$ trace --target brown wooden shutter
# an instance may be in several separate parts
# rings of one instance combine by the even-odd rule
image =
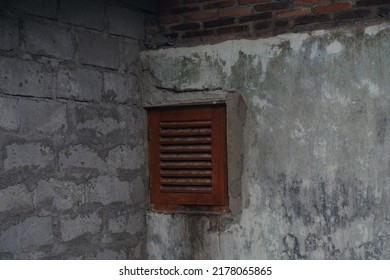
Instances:
[[[149,133],[149,165],[151,189],[151,203],[157,205],[186,205],[223,206],[227,204],[226,153],[226,110],[225,105],[209,105],[205,106],[176,107],[162,108],[153,108],[148,111]]]

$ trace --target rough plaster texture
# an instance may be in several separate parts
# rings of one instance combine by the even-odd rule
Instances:
[[[216,215],[148,213],[147,218],[148,232],[147,245],[149,258],[229,259],[390,259],[390,253],[390,126],[390,25],[386,23],[380,25],[298,34],[287,34],[268,39],[229,41],[220,44],[188,48],[176,48],[143,52],[141,56],[143,73],[144,106],[153,106],[226,99],[228,107],[243,111],[236,120],[228,116],[229,193],[232,213]],[[238,161],[242,163],[242,169],[232,173]],[[239,126],[236,122],[242,122],[243,136],[239,138]],[[228,100],[231,95],[240,96],[233,103]],[[237,148],[236,141],[244,143]]]
[[[137,78],[139,71],[139,52],[142,46],[143,18],[142,12],[138,8],[133,9],[121,1],[80,1],[58,0],[20,1],[0,0],[0,259],[139,259],[145,257],[146,226],[145,213],[147,208],[148,194],[145,185],[145,116],[142,108]],[[126,23],[135,21],[138,25],[136,34],[132,25],[126,29]],[[114,19],[108,9],[115,12]]]

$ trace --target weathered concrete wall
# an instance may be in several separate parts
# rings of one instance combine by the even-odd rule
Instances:
[[[145,187],[144,113],[142,109],[137,76],[139,72],[138,55],[145,37],[144,20],[147,1],[143,1],[142,10],[133,5],[126,5],[124,1],[70,1],[66,0],[22,1],[0,1],[0,259],[65,258],[110,259],[145,258],[145,213],[148,197]]]
[[[228,131],[229,191],[232,213],[218,215],[196,214],[173,214],[151,213],[147,214],[148,234],[147,249],[150,258],[239,259],[253,258],[268,259],[390,259],[390,23],[380,25],[309,33],[283,35],[269,39],[229,41],[220,44],[188,48],[176,48],[142,52],[144,107],[176,103],[192,103],[226,99],[228,107]],[[237,112],[238,119],[231,117],[232,112]],[[235,96],[235,101],[229,101],[229,96]],[[243,143],[236,147],[236,141]]]

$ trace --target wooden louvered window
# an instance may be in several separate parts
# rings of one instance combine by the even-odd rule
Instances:
[[[226,105],[218,105],[153,108],[148,110],[149,138],[149,162],[151,202],[155,210],[165,210],[188,209],[188,207],[221,210],[226,210],[228,200],[227,195],[226,148]]]

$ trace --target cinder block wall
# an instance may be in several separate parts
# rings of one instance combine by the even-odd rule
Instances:
[[[230,39],[266,37],[277,35],[282,33],[333,27],[365,20],[377,20],[389,17],[390,5],[389,0],[285,0],[168,0],[159,2],[159,19],[163,32],[178,44],[195,44],[222,41]]]
[[[21,1],[0,1],[0,259],[65,259],[69,258],[92,259],[135,259],[144,257],[146,192],[145,181],[144,115],[137,81],[138,69],[138,55],[145,37],[144,23],[153,11],[150,1],[63,0]]]

